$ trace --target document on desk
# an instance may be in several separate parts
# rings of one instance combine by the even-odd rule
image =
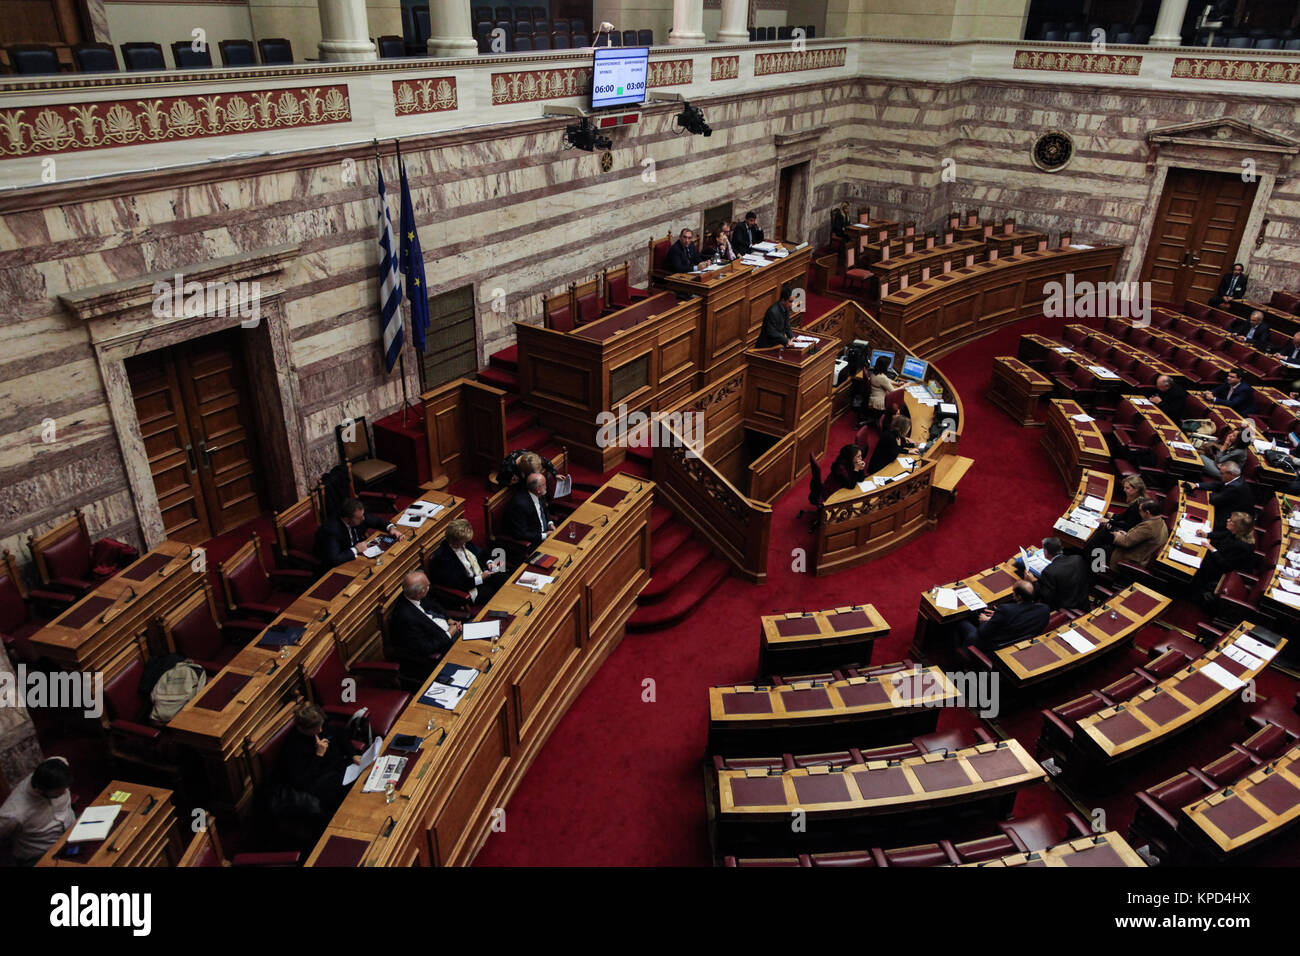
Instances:
[[[434,681],[421,697],[419,701],[423,704],[435,706],[447,710],[453,710],[465,694],[465,690]]]
[[[348,766],[345,770],[343,781],[344,786],[350,785],[361,775],[362,771],[371,766],[383,748],[383,737],[376,737],[361,755],[360,763],[354,763]]]
[[[68,835],[67,842],[74,843],[106,840],[117,817],[123,808],[119,803],[107,806],[91,806],[86,809]]]
[[[955,404],[944,402],[939,403],[939,409],[942,414],[958,414],[958,409]]]
[[[762,252],[775,252],[779,247],[774,241],[765,241],[753,243],[750,248]]]
[[[1053,348],[1054,351],[1061,354],[1073,354],[1074,350],[1068,347],[1062,346],[1058,346]]]
[[[1171,441],[1167,443],[1171,448],[1194,452],[1196,451],[1195,446],[1187,442],[1175,441]]]
[[[448,663],[441,669],[436,678],[436,682],[462,689],[468,689],[479,675],[479,671],[472,667]]]
[[[1119,379],[1119,375],[1106,367],[1097,365],[1093,365],[1088,368],[1098,377],[1108,379]]]
[[[1151,401],[1145,398],[1137,396],[1128,396],[1128,399],[1131,404],[1141,406],[1150,406],[1154,404]]]
[[[1237,638],[1234,644],[1248,653],[1265,661],[1270,661],[1277,655],[1277,649],[1266,644],[1249,635],[1244,635]]]
[[[978,611],[988,607],[968,585],[955,590],[956,597],[971,610]]]
[[[533,591],[538,592],[546,585],[556,580],[553,576],[543,575],[531,572],[524,572],[519,577],[516,583]]]
[[[1064,517],[1058,519],[1054,524],[1054,530],[1062,532],[1076,538],[1084,539],[1090,536],[1087,529],[1071,521]],[[1036,574],[1040,572],[1033,572]]]
[[[1049,563],[1041,548],[1035,549],[1032,553],[1028,553],[1022,548],[1020,551],[1020,557],[1027,571],[1039,576]]]
[[[1199,556],[1185,552],[1173,546],[1169,551],[1169,558],[1178,563],[1194,568],[1200,568],[1202,560]]]
[[[1105,512],[1107,507],[1106,502],[1102,499],[1096,496],[1089,495],[1085,497],[1084,506],[1094,512],[1100,514]]]
[[[423,512],[416,510],[408,509],[396,520],[395,525],[413,528],[419,528],[427,519]]]
[[[1213,661],[1209,661],[1200,668],[1200,673],[1208,677],[1226,689],[1235,690],[1244,686],[1244,682]]]
[[[491,619],[489,620],[464,623],[462,627],[462,640],[475,640],[490,639],[500,635],[500,619]]]
[[[935,590],[935,603],[939,608],[947,610],[955,610],[959,607],[957,592],[949,588],[940,587]]]
[[[1076,414],[1071,416],[1072,420],[1081,423],[1089,423],[1094,421],[1094,418],[1085,414]]]
[[[1059,635],[1060,639],[1078,653],[1087,653],[1091,651],[1094,645],[1078,632],[1072,628],[1063,632]]]
[[[1076,524],[1091,529],[1096,529],[1100,524],[1101,518],[1099,514],[1084,508],[1075,508],[1069,516],[1071,521]]]
[[[1278,588],[1274,588],[1270,591],[1270,595],[1273,599],[1291,607],[1300,608],[1300,595],[1290,593],[1284,590]]]
[[[1260,668],[1266,663],[1260,658],[1246,651],[1235,641],[1223,649],[1224,656],[1252,670]]]
[[[416,500],[408,507],[407,511],[417,511],[422,513],[427,517],[432,517],[444,510],[444,505],[428,501],[420,500]]]
[[[382,549],[377,544],[373,544],[363,550],[362,555],[367,558],[374,558],[382,553]]]

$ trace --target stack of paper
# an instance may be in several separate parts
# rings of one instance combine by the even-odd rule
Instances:
[[[1093,422],[1094,418],[1085,414],[1077,414],[1070,417],[1076,422],[1085,423]]]
[[[1211,661],[1200,667],[1200,673],[1210,678],[1223,687],[1230,690],[1235,690],[1243,686],[1244,682],[1215,662]]]
[[[1078,653],[1086,653],[1092,650],[1094,645],[1086,638],[1074,629],[1072,628],[1061,633],[1058,637]]]
[[[1083,502],[1083,506],[1090,510],[1099,514],[1103,513],[1106,509],[1106,502],[1102,499],[1096,496],[1088,495]]]
[[[1300,595],[1291,593],[1277,588],[1273,588],[1269,595],[1276,600],[1291,607],[1300,608]]]
[[[958,599],[969,608],[977,611],[988,607],[968,585],[955,590],[955,594]]]
[[[778,249],[777,243],[770,241],[764,241],[762,242],[752,244],[750,248],[762,252],[772,252]]]
[[[1054,352],[1055,351],[1062,354],[1073,354],[1073,350],[1071,348],[1063,346],[1059,346],[1054,348]]]
[[[1250,654],[1265,661],[1271,661],[1277,653],[1276,648],[1264,643],[1249,635],[1244,635],[1237,638],[1234,644]]]
[[[467,622],[462,627],[461,640],[475,640],[490,639],[500,635],[500,619],[490,619],[485,621]]]
[[[1186,544],[1198,544],[1200,539],[1208,534],[1211,528],[1210,523],[1196,522],[1183,518],[1176,529],[1176,536]]]
[[[530,572],[525,572],[521,574],[516,583],[533,591],[540,591],[542,587],[554,581],[554,576],[543,575]]]
[[[951,588],[940,587],[936,589],[934,601],[940,609],[955,610],[958,608],[958,599],[957,592]]]
[[[117,817],[123,808],[119,803],[109,806],[96,806],[88,807],[68,835],[67,842],[72,843],[106,840]]]
[[[1175,547],[1171,547],[1168,554],[1170,559],[1178,563],[1194,568],[1200,568],[1202,560],[1199,556],[1185,552]]]
[[[1153,404],[1151,401],[1143,397],[1137,396],[1129,396],[1128,399],[1131,404],[1139,406],[1149,406]]]
[[[1083,539],[1089,537],[1088,529],[1074,523],[1063,516],[1054,523],[1054,529],[1060,531],[1073,537]]]
[[[1119,375],[1104,366],[1094,365],[1088,367],[1094,374],[1100,378],[1111,379],[1118,379]]]

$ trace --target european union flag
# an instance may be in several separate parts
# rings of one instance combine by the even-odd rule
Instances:
[[[417,233],[411,195],[403,159],[400,166],[401,187],[400,248],[399,260],[401,272],[405,278],[406,294],[410,302],[413,342],[416,349],[423,353],[426,347],[426,335],[430,322],[423,255]]]

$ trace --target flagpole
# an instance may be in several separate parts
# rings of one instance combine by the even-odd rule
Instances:
[[[412,407],[409,397],[405,366],[405,343],[399,353],[399,366],[402,386],[403,404],[403,424],[407,425],[407,413]],[[409,292],[404,286],[404,293],[401,304],[404,330],[409,326],[409,307],[407,303]],[[394,137],[398,170],[398,178],[400,183],[402,170],[399,141]],[[399,249],[402,240],[399,236]]]

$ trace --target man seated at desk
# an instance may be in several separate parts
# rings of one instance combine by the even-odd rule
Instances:
[[[1143,498],[1138,504],[1140,520],[1129,529],[1117,531],[1113,537],[1114,547],[1110,559],[1110,565],[1124,563],[1146,567],[1168,539],[1170,533],[1168,525],[1163,516],[1161,505],[1151,498]]]
[[[702,259],[699,250],[694,243],[694,235],[691,229],[683,229],[680,234],[679,240],[670,246],[666,259],[666,268],[669,274],[687,273],[692,272]]]
[[[1062,542],[1057,537],[1049,537],[1042,540],[1043,553],[1048,559],[1048,563],[1038,575],[1027,571],[1024,576],[1036,585],[1035,592],[1038,598],[1046,603],[1050,610],[1067,609],[1085,611],[1089,610],[1089,575],[1087,563],[1082,555],[1064,555]]]
[[[1219,307],[1227,298],[1240,299],[1244,296],[1247,286],[1247,278],[1244,273],[1244,267],[1242,263],[1235,263],[1231,272],[1222,277],[1215,295],[1209,299],[1208,304],[1212,307]]]
[[[534,548],[556,527],[551,518],[547,504],[547,485],[545,476],[539,473],[532,473],[526,480],[526,486],[517,490],[508,503],[503,516],[503,533],[510,537],[526,541]]]
[[[1270,328],[1262,311],[1256,310],[1250,313],[1248,319],[1244,320],[1239,319],[1232,323],[1228,333],[1238,340],[1264,350],[1268,348],[1270,337]]]
[[[1244,416],[1253,415],[1255,406],[1253,389],[1248,383],[1244,382],[1241,370],[1234,368],[1226,372],[1226,381],[1211,391],[1206,391],[1204,398],[1213,404],[1227,407]]]
[[[325,732],[325,712],[315,703],[304,701],[294,710],[293,725],[282,746],[274,772],[275,779],[268,797],[271,815],[277,830],[285,832],[295,843],[305,848],[315,843],[349,790],[343,783],[345,771],[351,764],[360,762],[346,734]]]
[[[69,791],[73,776],[66,758],[52,757],[37,765],[33,772],[21,780],[0,806],[0,860],[8,859],[18,866],[34,866],[44,855],[75,822]]]
[[[995,608],[986,608],[980,612],[978,626],[970,620],[958,621],[958,639],[960,650],[975,646],[988,653],[1042,633],[1047,629],[1051,613],[1047,606],[1038,599],[1033,585],[1026,581],[1019,581],[1012,587],[1012,601],[1002,603]]]
[[[1183,489],[1188,493],[1199,490],[1210,490],[1209,503],[1215,510],[1214,530],[1222,530],[1232,512],[1237,511],[1253,513],[1254,505],[1254,495],[1241,474],[1241,466],[1233,461],[1225,461],[1219,468],[1221,480],[1207,480],[1194,485],[1190,482],[1182,482]]]
[[[395,531],[394,526],[381,517],[365,511],[362,502],[354,498],[347,498],[341,506],[339,515],[325,520],[317,530],[314,543],[314,554],[326,569],[333,568],[358,557],[357,545],[365,537],[364,530],[369,529]]]
[[[737,224],[733,237],[733,245],[738,255],[743,255],[749,252],[754,244],[764,242],[764,233],[758,226],[756,211],[749,211],[742,222]]]
[[[396,601],[390,620],[390,653],[398,660],[401,676],[407,681],[421,683],[427,679],[438,662],[453,645],[461,632],[462,626],[460,622],[451,618],[428,594],[430,587],[428,578],[422,571],[412,571],[403,576],[402,597]]]
[[[788,345],[794,335],[790,320],[793,291],[790,286],[786,285],[781,288],[778,301],[768,308],[764,316],[756,347],[761,348]]]
[[[1170,376],[1161,374],[1156,378],[1155,391],[1151,399],[1170,420],[1175,423],[1182,423],[1187,400],[1187,391]]]
[[[1296,331],[1293,335],[1289,343],[1279,349],[1276,353],[1277,358],[1286,365],[1294,367],[1300,366],[1300,331]]]
[[[468,604],[483,604],[494,595],[503,582],[502,568],[498,563],[488,560],[482,549],[473,543],[473,527],[467,519],[456,519],[449,524],[442,544],[434,551],[429,564],[430,576],[441,586],[469,594]]]

